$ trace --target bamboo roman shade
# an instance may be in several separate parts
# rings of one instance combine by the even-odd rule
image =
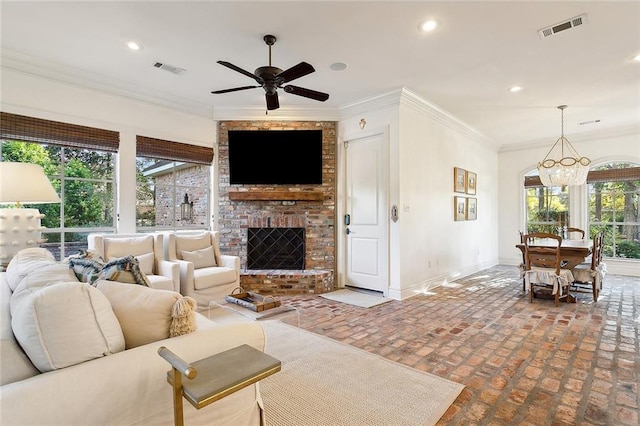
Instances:
[[[630,168],[598,170],[593,170],[588,173],[587,179],[587,183],[608,182],[616,182],[640,180],[640,167],[632,167]],[[524,180],[524,185],[526,188],[531,187],[541,187],[543,186],[539,176],[526,176]]]
[[[7,140],[14,140],[26,142],[35,142],[45,144],[106,151],[111,152],[117,152],[119,145],[119,132],[72,124],[1,112],[0,113],[0,138]]]
[[[187,144],[152,138],[138,135],[136,138],[136,143],[137,155],[173,161],[181,161],[191,163],[210,165],[213,161],[214,152],[212,147],[205,147]]]

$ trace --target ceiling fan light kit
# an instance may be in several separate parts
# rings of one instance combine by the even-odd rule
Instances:
[[[542,184],[549,187],[554,186],[566,186],[581,185],[585,183],[589,171],[590,159],[580,156],[572,145],[564,136],[564,125],[563,110],[568,107],[564,105],[557,106],[561,111],[562,122],[561,127],[561,137],[554,144],[543,160],[538,163],[537,167]],[[557,160],[549,157],[558,147],[559,151],[559,155]]]
[[[284,84],[309,74],[315,72],[313,66],[305,62],[302,62],[284,71],[278,67],[272,66],[271,47],[276,41],[276,37],[272,35],[265,35],[263,39],[269,47],[269,65],[260,67],[251,73],[237,66],[225,61],[217,61],[218,63],[255,80],[258,85],[248,86],[243,86],[234,88],[212,91],[211,94],[220,94],[262,87],[265,92],[265,96],[267,111],[274,110],[279,108],[279,102],[277,89],[281,88],[287,93],[296,95],[319,101],[326,101],[329,97],[329,94],[293,85],[283,86]]]

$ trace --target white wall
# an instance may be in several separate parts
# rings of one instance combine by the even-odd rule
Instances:
[[[118,191],[118,212],[120,219],[118,225],[118,232],[128,233],[135,232],[135,181],[135,134],[149,137],[202,146],[213,146],[216,140],[216,124],[211,117],[204,117],[124,97],[88,89],[3,68],[0,78],[2,90],[0,109],[5,112],[94,127],[121,132],[121,148],[118,157],[119,186]]]
[[[545,156],[554,141],[548,141],[548,143],[515,150],[499,152],[499,208],[498,212],[499,222],[499,259],[501,264],[516,265],[521,262],[521,252],[515,246],[519,239],[519,231],[525,229],[526,213],[524,207],[524,195],[523,184],[524,174],[536,168],[537,162]],[[613,160],[623,160],[640,164],[640,133],[635,132],[630,134],[603,136],[595,138],[579,140],[566,135],[580,155],[590,158],[594,166]],[[640,276],[640,261],[620,261],[606,260],[609,273],[615,273]],[[582,219],[584,225],[586,228],[586,219]]]
[[[389,210],[394,203],[399,209],[399,219],[397,223],[390,221],[390,297],[400,299],[412,296],[427,289],[475,272],[498,263],[497,237],[498,233],[498,173],[498,151],[472,130],[444,111],[404,89],[366,103],[352,106],[353,111],[347,109],[339,125],[339,135],[346,139],[364,132],[388,127],[389,141]],[[454,222],[453,217],[453,167],[459,167],[478,173],[478,219],[474,221]],[[367,124],[364,130],[359,128],[360,118],[365,118]],[[339,189],[344,185],[342,173],[338,178]],[[344,194],[338,189],[338,199]]]

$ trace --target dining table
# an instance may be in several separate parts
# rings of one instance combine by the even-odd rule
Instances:
[[[593,240],[589,239],[582,239],[578,240],[570,239],[563,239],[561,242],[560,250],[562,261],[561,267],[564,269],[572,269],[576,266],[584,262],[587,257],[591,254],[593,247]],[[546,247],[557,247],[557,240],[549,238],[542,238],[540,239],[535,239],[529,243],[529,246]],[[522,242],[515,245],[524,255],[525,246]]]

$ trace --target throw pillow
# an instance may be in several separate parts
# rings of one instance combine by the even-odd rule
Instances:
[[[206,248],[212,245],[211,234],[207,233],[203,233],[198,235],[175,235],[175,243],[176,253],[178,257],[182,256],[182,251],[193,251],[201,249]]]
[[[198,250],[192,251],[188,251],[184,250],[181,252],[183,260],[193,263],[194,269],[198,269],[208,267],[213,267],[217,266],[215,258],[213,246],[211,246]]]
[[[74,272],[79,281],[93,284],[98,278],[100,272],[105,262],[102,256],[98,253],[92,250],[80,250],[79,254],[70,256],[67,260],[68,265]]]
[[[153,252],[154,248],[154,242],[153,235],[146,235],[138,237],[111,237],[106,235],[103,237],[104,241],[104,255],[109,258],[116,257],[123,257],[127,255],[138,255]]]
[[[154,253],[150,252],[152,253],[147,253],[134,256],[138,261],[141,269],[144,274],[149,275],[153,275],[154,263],[155,258]]]
[[[44,372],[66,367],[122,351],[126,346],[121,328],[108,300],[100,291],[89,285],[77,282],[55,284],[37,288],[22,287],[13,296],[10,303],[12,318],[12,327],[15,337],[31,361],[39,371]]]
[[[149,287],[150,283],[147,277],[140,269],[138,260],[133,256],[129,255],[121,258],[114,259],[103,265],[98,277],[99,280],[103,280],[116,281],[124,283],[138,284]]]
[[[196,327],[195,316],[196,303],[194,299],[180,295],[179,293],[167,290],[161,290],[101,280],[96,283],[96,288],[102,292],[109,301],[122,329],[127,349],[195,331]]]

